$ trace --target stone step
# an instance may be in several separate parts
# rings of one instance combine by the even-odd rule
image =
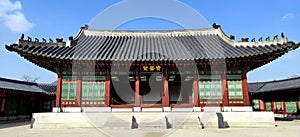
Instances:
[[[140,114],[135,114],[135,117],[140,129],[146,129],[153,128],[166,129],[166,125],[165,120],[163,113],[138,113]]]

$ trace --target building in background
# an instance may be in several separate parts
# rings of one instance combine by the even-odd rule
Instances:
[[[55,103],[55,99],[56,83],[52,84],[40,84],[8,79],[4,78],[0,78],[0,121],[5,120],[27,119],[31,118],[32,113],[39,112],[50,112]]]
[[[212,28],[193,30],[155,31],[145,31],[89,30],[88,26],[82,27],[75,38],[71,37],[66,41],[60,38],[56,39],[56,42],[43,40],[43,41],[29,39],[25,40],[24,36],[19,39],[17,43],[6,46],[6,49],[16,53],[33,63],[41,67],[56,73],[58,76],[55,108],[58,110],[86,111],[84,108],[92,108],[96,109],[101,107],[110,108],[128,108],[139,107],[138,112],[144,108],[160,108],[163,112],[165,108],[183,107],[187,108],[211,106],[224,107],[251,107],[248,91],[248,87],[246,75],[249,71],[264,65],[276,59],[291,50],[298,48],[300,44],[290,41],[282,34],[281,37],[275,36],[271,40],[269,36],[265,41],[261,38],[257,41],[244,38],[240,41],[235,40],[234,36],[228,36],[224,33],[219,25],[214,24]]]
[[[300,114],[300,106],[299,102],[300,98],[300,77],[295,77],[295,78],[273,81],[265,82],[249,83],[249,89],[250,97],[252,100],[252,102],[254,110],[259,111],[272,111],[276,114]]]

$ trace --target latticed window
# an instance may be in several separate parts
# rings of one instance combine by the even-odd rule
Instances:
[[[105,100],[105,82],[82,82],[82,100]]]
[[[253,107],[255,110],[259,110],[259,100],[257,99],[253,99],[253,102],[252,100]]]
[[[281,111],[283,110],[281,104],[281,102],[276,102],[276,110]]]
[[[297,112],[297,108],[296,103],[295,101],[287,101],[286,103],[285,101],[286,108],[286,112],[291,113],[296,113]]]
[[[242,82],[241,80],[228,80],[228,95],[230,99],[242,99],[243,97]]]
[[[6,98],[7,99],[6,102],[5,106],[6,106],[5,110],[7,115],[12,115],[17,114],[17,110],[18,98],[11,95]]]
[[[66,81],[62,83],[62,100],[75,100],[76,98],[76,82],[72,82]]]
[[[51,110],[51,101],[49,100],[45,101],[43,103],[43,110]]]
[[[271,111],[272,110],[271,106],[271,102],[266,102],[266,111]]]
[[[222,99],[222,85],[221,81],[217,80],[210,81],[208,80],[202,80],[200,81],[199,82],[199,94],[200,98],[205,99]]]

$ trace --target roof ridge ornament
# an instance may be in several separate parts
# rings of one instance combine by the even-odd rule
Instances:
[[[31,43],[32,39],[32,38],[28,36],[27,37],[27,41],[30,41]]]
[[[282,39],[283,38],[285,38],[285,36],[283,32],[281,34]]]
[[[21,34],[20,40],[24,40],[24,34]]]
[[[214,25],[212,25],[214,29],[217,29],[221,27],[221,26],[215,23],[212,24]]]
[[[249,38],[242,38],[242,40],[241,38],[242,42],[249,42]]]
[[[81,29],[88,30],[89,26],[86,24],[79,29]]]
[[[230,35],[230,40],[235,40],[235,36],[234,35]]]

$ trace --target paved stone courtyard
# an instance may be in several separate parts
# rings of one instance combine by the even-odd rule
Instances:
[[[101,137],[105,136],[138,137],[153,137],[160,136],[181,137],[185,136],[186,137],[192,136],[193,137],[201,136],[210,137],[220,136],[225,137],[284,137],[282,136],[291,137],[299,137],[300,135],[299,128],[300,130],[300,120],[296,120],[292,121],[276,121],[277,127],[271,128],[239,128],[217,129],[213,128],[199,129],[164,129],[166,130],[156,129],[143,130],[137,129],[131,130],[113,129],[104,131],[100,129],[94,128],[80,128],[58,129],[30,129],[30,123],[29,121],[5,123],[0,123],[0,136],[3,137],[70,137],[68,136],[77,137]]]

